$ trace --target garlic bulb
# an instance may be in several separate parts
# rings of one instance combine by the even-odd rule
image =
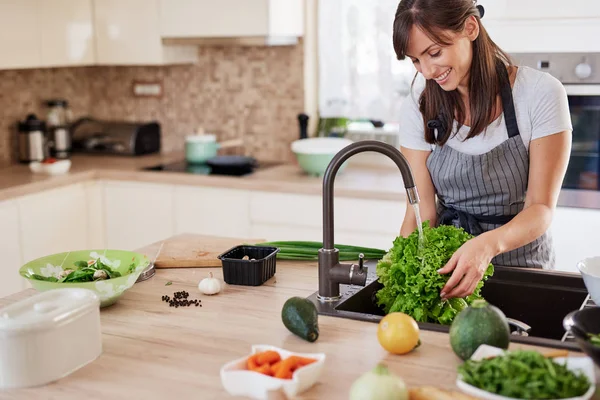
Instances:
[[[221,289],[219,279],[214,278],[212,272],[209,272],[209,277],[201,280],[198,286],[199,290],[204,294],[209,295],[213,295],[219,293]]]

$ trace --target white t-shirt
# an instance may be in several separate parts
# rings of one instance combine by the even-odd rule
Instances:
[[[527,149],[531,140],[539,138],[567,130],[573,130],[566,91],[558,79],[547,73],[525,66],[519,66],[517,72],[512,92],[517,122],[522,139]],[[412,149],[421,150],[432,150],[435,146],[426,142],[424,136],[423,117],[418,108],[418,99],[424,87],[424,81],[422,80],[418,87],[416,82],[415,87],[411,94],[403,101],[400,112],[399,122],[401,146]],[[489,125],[486,130],[477,136],[464,141],[464,138],[468,135],[469,127],[463,125],[455,136],[458,121],[454,120],[453,134],[446,144],[458,151],[469,154],[482,154],[488,152],[509,138],[503,113]]]

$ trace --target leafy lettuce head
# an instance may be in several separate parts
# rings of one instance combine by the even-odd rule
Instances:
[[[480,292],[484,282],[494,273],[493,264],[489,265],[482,279],[478,284],[473,294],[463,299],[452,299],[442,302],[440,292],[452,274],[442,275],[436,271],[443,267],[450,259],[454,252],[468,240],[474,237],[462,229],[447,225],[431,228],[426,220],[423,224],[424,243],[419,250],[419,235],[417,229],[406,238],[400,236],[395,239],[392,247],[378,263],[376,271],[383,288],[376,294],[378,305],[383,307],[385,313],[398,312],[403,312],[413,317],[417,322],[430,322],[449,325],[457,314],[476,299],[481,298]]]

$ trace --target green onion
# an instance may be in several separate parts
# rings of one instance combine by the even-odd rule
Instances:
[[[322,242],[310,241],[273,241],[271,242],[265,242],[254,244],[255,246],[272,247],[280,248],[276,258],[283,260],[318,261],[318,251],[323,247]],[[339,250],[339,257],[340,261],[351,261],[359,259],[359,254],[363,254],[366,260],[370,259],[380,260],[386,254],[385,250],[361,246],[338,244],[333,245]]]

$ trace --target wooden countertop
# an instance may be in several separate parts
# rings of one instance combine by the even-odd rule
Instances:
[[[32,173],[27,165],[15,165],[0,170],[0,201],[62,186],[94,179],[129,180],[140,182],[221,187],[254,190],[322,195],[322,178],[309,176],[294,164],[283,164],[259,170],[250,175],[242,177],[197,175],[186,173],[144,171],[143,168],[160,164],[182,161],[186,158],[183,153],[165,154],[134,157],[82,155],[75,155],[71,158],[72,166],[68,174],[57,176],[50,176]],[[351,164],[335,178],[335,196],[388,200],[405,200],[406,194],[401,175],[397,167],[384,164],[380,166],[364,166],[360,164]]]
[[[103,353],[97,360],[58,382],[37,388],[0,392],[0,398],[59,399],[111,399],[116,398],[149,399],[181,398],[222,399],[230,398],[221,385],[219,372],[222,365],[250,353],[252,344],[268,344],[299,352],[323,352],[327,354],[325,368],[318,384],[298,398],[307,399],[347,399],[350,386],[354,380],[380,362],[384,362],[411,387],[425,385],[456,390],[454,383],[459,360],[451,351],[447,334],[425,331],[420,334],[422,345],[412,353],[401,356],[389,355],[379,344],[376,336],[377,324],[323,316],[319,316],[320,338],[314,343],[308,343],[291,334],[283,325],[280,318],[281,307],[288,298],[294,296],[309,297],[317,288],[317,267],[315,262],[278,262],[276,276],[260,287],[226,286],[217,296],[203,296],[197,289],[197,283],[211,271],[222,280],[221,268],[158,270],[155,276],[146,281],[137,283],[114,305],[101,311],[103,339]],[[191,298],[200,298],[204,307],[170,308],[160,297],[182,290],[188,291]],[[0,300],[1,306],[36,293],[30,289]],[[155,244],[139,250],[153,258],[159,245]],[[195,235],[181,235],[180,240],[211,240],[211,238]],[[531,346],[511,345],[514,350]]]

